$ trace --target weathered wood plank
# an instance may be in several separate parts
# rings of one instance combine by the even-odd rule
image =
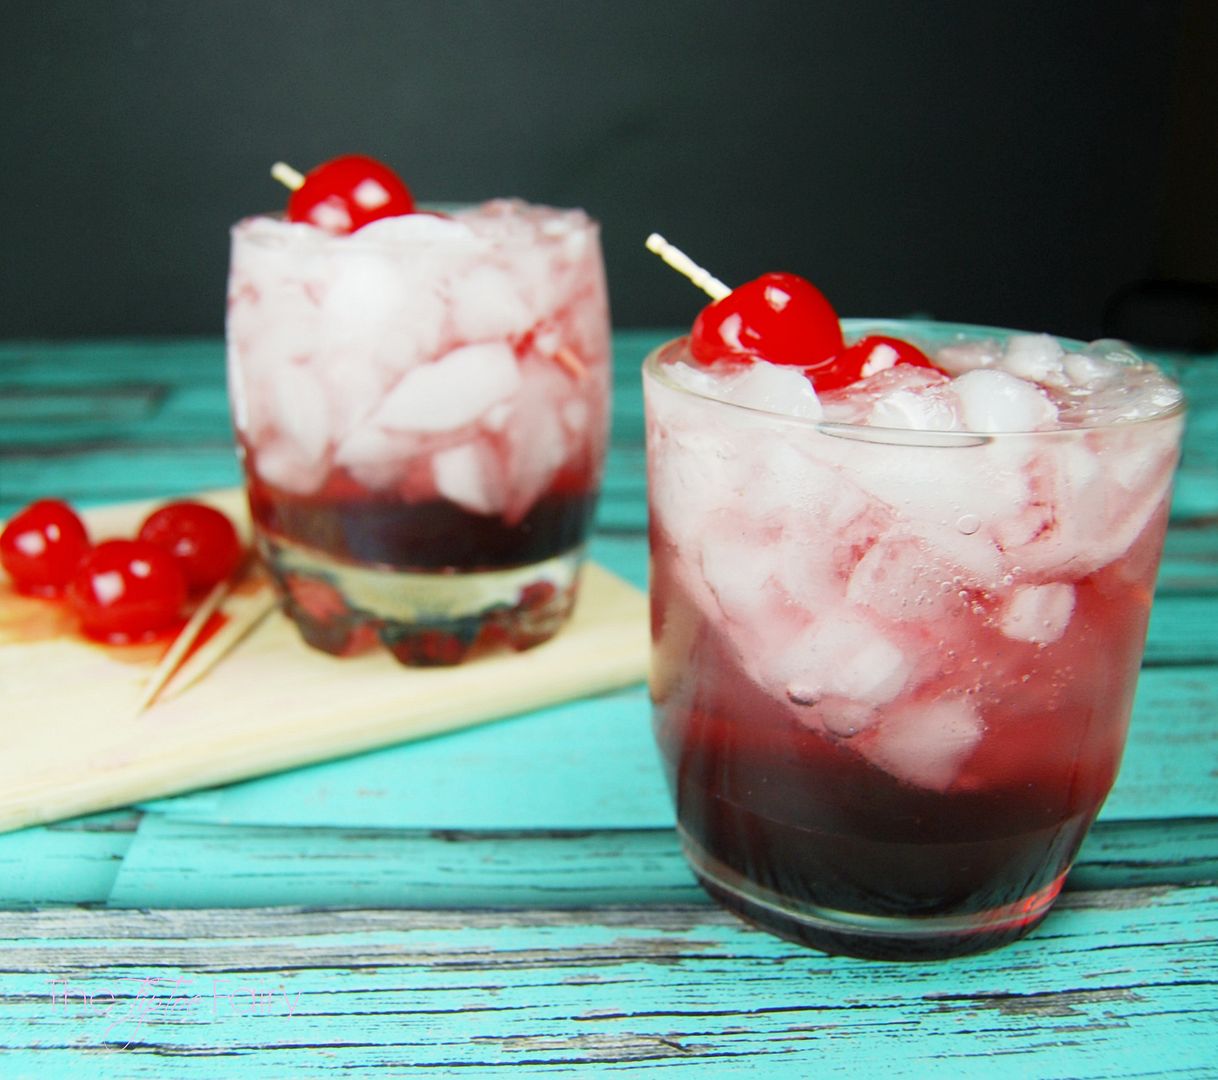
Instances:
[[[1218,889],[1153,889],[1071,894],[1032,937],[999,952],[940,964],[882,964],[827,957],[755,931],[705,906],[514,913],[382,911],[91,912],[74,910],[0,915],[0,1041],[10,1073],[105,1069],[127,1076],[243,1074],[332,1076],[348,1070],[418,1068],[433,1076],[505,1076],[521,1066],[562,1075],[599,1075],[640,1068],[703,1075],[956,1076],[982,1067],[988,1077],[1204,1076],[1218,1057]]]
[[[110,896],[123,859],[133,841],[140,814],[133,811],[118,811],[6,835],[0,838],[0,907],[12,907],[59,903],[101,903]]]
[[[443,832],[382,829],[292,828],[196,823],[150,813],[142,821],[137,843],[127,854],[106,901],[113,907],[244,907],[293,904],[322,907],[503,908],[553,908],[611,904],[705,902],[672,829]],[[1071,890],[1218,883],[1218,818],[1164,822],[1100,821],[1089,835],[1066,887]]]

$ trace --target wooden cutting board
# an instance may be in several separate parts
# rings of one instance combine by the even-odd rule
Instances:
[[[217,785],[454,729],[639,682],[646,675],[648,628],[645,594],[595,564],[588,564],[572,622],[550,642],[522,653],[501,655],[450,668],[407,669],[382,652],[338,660],[306,647],[287,619],[274,610],[196,684],[137,713],[145,683],[169,645],[110,647],[89,643],[77,633],[61,605],[15,595],[0,572],[0,720],[4,752],[0,760],[0,832],[194,789]],[[132,534],[156,501],[102,507],[83,514],[94,538]],[[248,534],[248,519],[240,490],[197,496],[224,509]]]

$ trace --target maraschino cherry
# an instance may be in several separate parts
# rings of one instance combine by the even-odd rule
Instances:
[[[271,171],[273,176],[292,190],[286,214],[290,221],[310,224],[335,234],[349,234],[378,219],[414,213],[415,205],[411,192],[394,171],[382,163],[364,155],[345,155],[325,162],[304,175],[282,162],[276,162]]]
[[[829,363],[843,348],[842,334],[836,313],[818,289],[805,279],[791,273],[769,272],[734,289],[728,295],[703,309],[694,321],[690,339],[690,351],[700,363],[709,364],[726,359],[761,358],[776,364],[806,367]]]
[[[697,315],[690,336],[690,352],[697,361],[708,366],[721,361],[762,359],[778,364],[806,367],[827,363],[844,348],[840,324],[834,309],[816,287],[796,274],[771,272],[732,290],[655,233],[647,239],[648,248],[706,292],[715,301]]]
[[[11,519],[0,535],[0,563],[8,573],[17,592],[27,595],[52,598],[61,595],[90,546],[86,528],[76,513],[63,501],[44,498],[31,504]]]
[[[816,287],[796,274],[768,273],[732,290],[656,233],[647,238],[646,247],[705,291],[713,300],[695,319],[689,340],[689,350],[695,361],[710,366],[724,361],[747,362],[759,359],[775,364],[801,366],[819,393],[849,385],[898,363],[933,368],[931,361],[916,347],[898,339],[874,335],[846,348],[836,311]]]
[[[903,340],[883,335],[869,335],[848,347],[837,356],[822,364],[809,366],[807,373],[817,391],[822,392],[841,388],[897,365],[912,366],[938,370],[928,357],[917,347]]]
[[[213,507],[190,501],[178,501],[158,508],[143,523],[138,533],[138,539],[156,544],[171,554],[177,561],[185,576],[189,590],[193,593],[202,592],[229,578],[237,568],[243,553],[241,543],[234,526],[227,516]]]
[[[115,644],[123,644],[152,640],[178,624],[187,596],[186,578],[177,562],[165,549],[147,541],[115,539],[103,542],[89,552],[78,566],[67,591],[69,603],[80,619],[83,632],[94,639]]]

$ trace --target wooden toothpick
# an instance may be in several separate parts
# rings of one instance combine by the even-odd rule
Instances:
[[[275,162],[270,169],[272,177],[291,190],[297,190],[305,183],[305,176],[289,165],[283,162]]]
[[[687,278],[716,302],[731,293],[731,288],[710,273],[657,233],[651,233],[645,242],[647,249],[657,255],[669,266]]]
[[[254,602],[244,605],[242,611],[219,631],[203,648],[207,656],[196,655],[184,664],[184,660],[212,617],[249,571],[248,564],[228,579],[213,586],[177,636],[150,676],[134,711],[139,716],[161,695],[162,690],[188,667],[192,669],[188,680],[178,680],[177,692],[199,678],[233,648],[238,642],[274,605],[274,597],[268,583],[262,580]]]

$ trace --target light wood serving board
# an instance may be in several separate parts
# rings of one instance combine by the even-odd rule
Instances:
[[[648,651],[646,598],[640,591],[595,564],[588,564],[573,619],[553,640],[526,652],[504,654],[449,668],[406,669],[382,651],[340,660],[306,647],[285,617],[274,611],[197,683],[137,714],[142,688],[169,645],[120,647],[95,646],[76,633],[60,605],[16,596],[0,576],[0,832],[254,776],[463,727],[638,682],[645,677]],[[158,500],[99,508],[83,514],[94,539],[131,534]],[[248,532],[248,520],[241,492],[234,490],[198,496],[224,509]]]

